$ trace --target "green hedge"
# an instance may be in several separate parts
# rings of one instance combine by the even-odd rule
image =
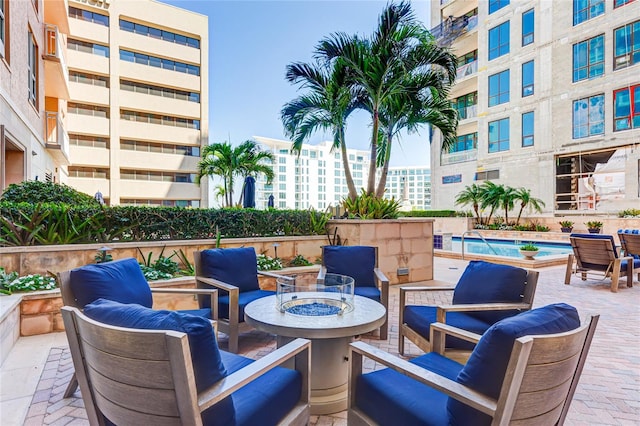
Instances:
[[[149,207],[127,206],[103,207],[71,206],[63,204],[37,204],[0,202],[0,246],[88,243],[117,241],[182,240],[215,238],[217,229],[223,238],[313,235],[325,234],[326,215],[315,211],[234,209],[197,209],[174,207]]]
[[[406,212],[400,212],[400,217],[456,217],[461,216],[455,212],[457,211],[451,210],[414,210]]]

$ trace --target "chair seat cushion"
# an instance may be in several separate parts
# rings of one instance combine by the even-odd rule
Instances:
[[[212,319],[212,316],[211,309],[207,308],[203,309],[181,310],[176,311],[183,314],[186,314],[209,319]]]
[[[381,303],[381,294],[380,290],[376,287],[371,287],[367,286],[365,287],[355,287],[354,294],[374,300]]]
[[[135,304],[124,304],[104,299],[100,299],[85,307],[84,312],[88,317],[103,323],[126,328],[162,330],[172,330],[187,333],[195,377],[196,389],[200,392],[216,383],[227,375],[210,321],[204,318],[172,311],[162,310],[154,310]],[[224,425],[231,424],[235,421],[235,412],[232,398],[226,398],[202,413],[203,423]]]
[[[518,303],[522,302],[526,283],[527,271],[521,268],[482,261],[470,261],[455,288],[452,301],[453,304],[505,303]],[[492,324],[504,318],[516,315],[518,311],[482,311],[467,313],[471,316]]]
[[[147,282],[136,259],[132,258],[126,258],[114,261],[95,264],[90,264],[74,269],[70,273],[70,287],[75,298],[78,306],[82,308],[98,299],[102,298],[126,304],[136,304],[151,308],[153,303],[151,291]]]
[[[428,340],[430,339],[430,325],[436,321],[437,310],[435,306],[409,305],[404,308],[404,323],[423,337]],[[459,328],[479,334],[483,334],[492,324],[483,321],[464,312],[451,312],[446,314],[446,323]],[[447,336],[445,344],[447,348],[473,350],[474,344],[452,336]]]
[[[302,378],[298,371],[280,367],[276,367],[232,394],[233,401],[236,411],[236,426],[250,426],[275,425],[297,404],[300,398],[302,386]],[[222,359],[229,374],[234,372],[254,362],[253,360],[242,356],[221,351]]]
[[[255,300],[268,296],[276,294],[275,292],[263,290],[252,290],[254,291],[240,292],[239,295],[239,323],[244,322],[244,310],[247,304]],[[219,310],[218,314],[220,318],[229,319],[229,296],[228,295],[218,297],[218,304]]]
[[[515,340],[523,336],[533,335],[554,334],[574,330],[580,326],[580,320],[576,309],[564,303],[559,303],[524,312],[520,314],[503,320],[490,327],[480,340],[467,362],[457,377],[458,382],[492,398],[498,398]],[[452,425],[488,425],[492,423],[490,417],[462,403],[450,398],[447,403],[447,407]]]
[[[250,291],[259,289],[259,284],[257,274],[257,259],[254,247],[245,247],[243,248],[235,248],[213,249],[205,250],[201,252],[201,265],[202,271],[197,272],[202,276],[215,279],[234,286],[238,287],[240,292]]]
[[[372,287],[376,286],[374,270],[376,263],[376,254],[375,247],[365,246],[323,246],[323,264],[326,268],[328,273],[340,274],[350,276],[354,278],[356,288],[365,286]]]
[[[388,425],[417,425],[443,426],[448,424],[448,416],[446,412],[446,406],[447,396],[426,385],[420,383],[389,368],[380,370],[362,375],[358,377],[356,387],[356,406],[376,423],[383,426]],[[462,365],[436,353],[429,353],[410,361],[413,363],[433,372],[454,380],[462,368]]]
[[[633,262],[633,269],[640,268],[640,259],[635,259],[634,257]],[[623,260],[622,262],[621,260],[621,271],[625,271],[626,270],[628,261],[627,260]]]

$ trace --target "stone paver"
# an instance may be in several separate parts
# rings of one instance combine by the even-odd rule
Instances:
[[[640,424],[640,284],[627,288],[623,279],[618,293],[609,292],[609,280],[602,281],[595,279],[583,281],[573,276],[570,286],[564,285],[564,267],[539,269],[540,275],[534,306],[540,306],[557,302],[565,302],[575,306],[583,318],[592,313],[600,313],[600,319],[591,350],[566,422],[567,425],[623,425]],[[70,377],[70,356],[67,348],[52,348],[51,352],[24,424],[29,425],[55,424],[86,425],[87,420],[79,391],[72,398],[62,399],[61,394],[66,386],[66,380],[54,380]],[[259,358],[275,349],[275,337],[260,332],[255,331],[242,335],[240,341],[240,354],[253,358]],[[398,288],[392,288],[390,295],[390,316],[389,339],[383,342],[365,334],[361,339],[397,356],[398,311]],[[448,259],[434,258],[436,278],[455,283],[464,270],[467,262]],[[309,423],[313,426],[343,426],[347,424],[345,411],[331,416],[312,416]],[[409,303],[435,304],[448,302],[451,294],[443,293],[421,295]],[[423,353],[416,347],[408,342],[404,353],[410,358]],[[379,368],[373,361],[365,362],[365,369],[371,370]],[[225,335],[220,335],[220,346],[224,349],[227,343]],[[51,374],[51,368],[55,368],[55,374]]]

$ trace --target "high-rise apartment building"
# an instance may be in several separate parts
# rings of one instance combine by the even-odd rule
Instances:
[[[67,100],[69,95],[68,71],[65,59],[66,35],[69,31],[66,2],[62,0],[32,0],[18,1],[0,0],[0,192],[9,185],[27,180],[59,180],[63,169],[69,162],[70,157],[67,134],[64,125]]]
[[[67,114],[67,128],[70,144],[70,164],[62,180],[83,192],[94,194],[99,191],[110,204],[189,206],[208,206],[207,181],[198,186],[195,180],[201,149],[207,143],[208,127],[208,17],[152,0],[123,1],[103,0],[69,0],[68,5],[70,35],[67,40],[70,96]]]
[[[253,137],[263,149],[274,154],[273,168],[275,177],[271,183],[267,183],[265,176],[259,176],[256,185],[256,208],[263,209],[267,207],[272,194],[275,208],[302,209],[314,208],[322,210],[339,205],[342,200],[348,196],[348,192],[340,150],[331,151],[331,142],[323,142],[317,145],[304,144],[299,156],[290,153],[292,142],[262,137]],[[403,208],[408,209],[429,209],[430,197],[430,171],[425,165],[416,167],[390,167],[387,180],[385,197],[404,201]],[[367,185],[369,159],[370,151],[347,149],[349,165],[355,185],[358,191]]]
[[[431,166],[433,180],[432,203],[435,208],[454,208],[455,196],[468,185],[489,180],[510,186],[531,189],[532,196],[543,199],[546,213],[565,213],[614,212],[640,206],[640,0],[575,0],[559,1],[537,0],[440,0],[431,3],[432,31],[441,44],[449,45],[459,58],[458,78],[450,96],[460,116],[457,142],[449,152],[441,152],[441,136],[436,132],[432,145]]]

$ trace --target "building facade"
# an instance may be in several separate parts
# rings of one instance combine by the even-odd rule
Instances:
[[[273,195],[274,207],[284,209],[304,209],[313,208],[319,210],[324,210],[338,206],[342,200],[349,195],[340,150],[331,151],[332,143],[327,141],[316,145],[304,144],[299,156],[290,153],[292,142],[256,136],[254,138],[263,149],[274,154],[273,168],[275,177],[271,183],[267,183],[265,176],[258,176],[256,184],[256,208],[261,209],[267,208],[270,196]],[[430,196],[430,173],[427,166],[417,167],[390,167],[387,180],[385,197],[403,201],[403,207],[408,210],[429,208]],[[357,190],[367,186],[370,151],[347,149],[350,170]]]
[[[545,202],[545,213],[615,213],[628,208],[638,208],[640,202],[640,0],[581,0],[563,1],[529,0],[512,1],[442,0],[431,3],[432,31],[441,44],[450,46],[459,58],[458,77],[450,97],[459,113],[458,141],[450,151],[441,152],[442,140],[436,131],[433,136],[431,166],[433,181],[432,202],[434,209],[453,208],[456,195],[467,186],[489,180],[516,188],[525,187]]]
[[[59,181],[64,169],[69,163],[70,158],[68,138],[65,128],[65,117],[69,95],[68,69],[66,63],[66,38],[70,29],[65,0],[41,0],[19,1],[0,0],[0,192],[9,185],[27,180]]]
[[[69,36],[67,40],[70,97],[67,114],[67,130],[70,146],[70,162],[61,180],[81,191],[93,195],[99,191],[110,205],[155,205],[208,207],[208,192],[206,179],[200,186],[195,181],[200,153],[208,138],[208,17],[151,0],[125,1],[95,0],[70,0],[68,4]]]

